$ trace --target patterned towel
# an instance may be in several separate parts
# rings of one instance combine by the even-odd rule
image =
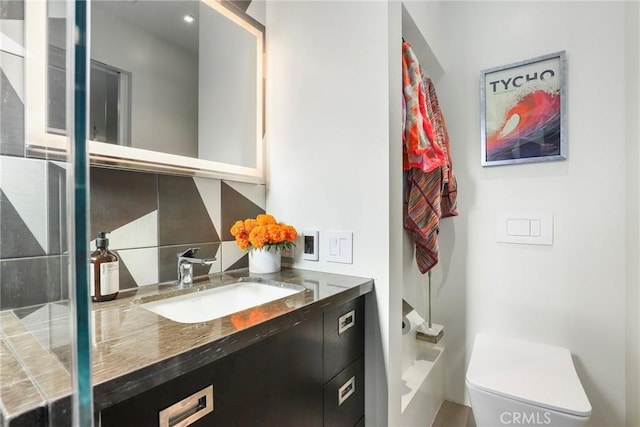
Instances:
[[[405,172],[405,182],[404,227],[411,236],[416,247],[415,257],[420,273],[425,274],[438,263],[438,243],[439,221],[441,214],[441,201],[442,173],[440,168],[427,173],[417,168],[413,168]]]
[[[453,166],[452,162],[449,138],[444,116],[440,108],[434,85],[431,79],[423,75],[422,77],[426,88],[427,98],[427,114],[431,119],[434,137],[435,142],[442,148],[445,156],[445,162],[442,167],[442,187],[441,210],[441,218],[444,218],[458,215],[457,208],[457,183],[453,173]]]
[[[403,107],[406,112],[403,116],[404,120],[403,147],[403,164],[405,169],[412,167],[420,167],[423,171],[428,172],[443,165],[446,160],[442,148],[434,141],[433,128],[427,112],[427,95],[418,61],[412,51],[410,43],[404,42],[403,47],[402,69],[403,79]]]
[[[403,147],[403,167],[405,171],[404,226],[411,236],[416,247],[416,262],[421,273],[425,274],[438,263],[438,238],[440,218],[457,216],[457,184],[454,176],[448,134],[443,114],[440,108],[433,83],[428,77],[424,76],[420,69],[420,92],[423,96],[419,110],[430,121],[432,142],[442,153],[441,161],[435,161],[421,154],[411,151],[410,144],[406,143],[409,134],[405,133],[405,143]],[[416,112],[410,108],[410,101],[406,96],[403,105],[403,119],[406,114],[405,124],[411,122],[410,116]],[[404,92],[407,93],[405,84]]]

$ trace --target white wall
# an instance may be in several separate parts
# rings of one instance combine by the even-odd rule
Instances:
[[[395,142],[399,148],[400,110],[395,110],[391,128],[389,104],[400,105],[400,91],[394,91],[392,100],[387,88],[400,86],[400,69],[389,75],[389,57],[400,57],[400,43],[389,46],[389,40],[401,40],[400,27],[387,28],[390,12],[400,20],[399,5],[382,2],[267,2],[267,139],[269,150],[269,167],[267,191],[267,209],[280,220],[293,224],[300,230],[320,229],[320,262],[302,261],[299,253],[295,267],[370,277],[375,279],[376,293],[368,299],[368,307],[378,309],[366,314],[369,325],[367,340],[367,425],[389,425],[387,415],[399,413],[399,354],[388,350],[398,346],[389,330],[389,318],[396,318],[399,332],[401,283],[390,283],[390,250],[396,247],[399,234],[390,235],[390,218],[400,221],[401,203],[390,210],[390,198],[400,195],[400,151],[390,152],[390,133],[395,135]],[[323,231],[353,231],[353,264],[328,263],[323,255]],[[398,170],[390,181],[390,155],[397,156],[392,166]],[[397,304],[389,309],[389,300],[397,300]],[[387,392],[395,397],[387,401]]]
[[[432,79],[439,78],[444,71],[442,67],[446,60],[448,52],[444,48],[444,41],[446,38],[446,30],[442,24],[442,16],[443,2],[439,1],[426,1],[406,0],[402,2],[403,6],[403,14],[402,33],[405,40],[411,43],[413,52],[420,61],[421,65]],[[409,19],[412,21],[408,27],[407,23]]]
[[[459,187],[460,217],[455,220],[455,244],[452,251],[449,281],[466,284],[466,355],[448,353],[456,364],[469,355],[476,332],[489,332],[567,347],[572,351],[577,369],[593,407],[592,426],[624,426],[625,400],[625,132],[625,65],[624,4],[605,2],[449,2],[444,5],[445,50],[449,51],[446,70],[438,89],[441,104],[447,118]],[[482,168],[480,164],[479,78],[480,70],[538,56],[566,49],[568,65],[568,161]],[[542,211],[554,214],[554,246],[531,246],[496,243],[494,232],[495,216],[502,211]],[[461,378],[455,378],[454,399],[461,400]]]
[[[639,171],[640,159],[640,90],[639,78],[640,74],[640,32],[640,2],[627,2],[625,11],[626,45],[627,62],[626,67],[626,106],[627,110],[626,121],[627,141],[626,152],[627,170],[627,219],[626,223],[627,246],[626,267],[627,281],[627,316],[626,341],[627,345],[626,358],[627,379],[626,396],[626,426],[636,426],[640,425],[640,358],[640,175]]]
[[[465,220],[463,216],[444,219],[440,222],[439,243],[439,262],[432,270],[432,317],[433,323],[444,325],[444,336],[438,345],[445,350],[443,360],[445,373],[444,390],[439,391],[448,400],[464,403],[465,343],[465,283],[464,274],[452,267],[464,260],[464,253],[453,251],[457,234],[466,232]],[[446,60],[452,53],[447,50],[445,42],[448,37],[448,29],[443,25],[444,11],[443,2],[421,1],[404,1],[407,14],[403,14],[402,30],[404,38],[412,44],[412,48],[425,72],[433,79],[439,98],[443,98],[439,83],[447,71]],[[420,273],[415,262],[415,247],[411,238],[402,231],[403,239],[402,255],[403,259],[403,296],[426,319],[428,315],[428,276]],[[402,337],[402,372],[406,371],[416,359],[419,349],[413,333]],[[428,408],[423,404],[421,417],[425,419],[437,415],[428,413]],[[453,157],[454,174],[458,168],[458,159]],[[443,109],[444,116],[448,117],[449,111]]]
[[[107,13],[95,8],[92,12],[92,59],[96,60],[132,73],[132,146],[139,148],[197,157],[198,100],[198,61],[195,55],[162,41]]]
[[[613,427],[628,425],[638,424],[626,402],[637,402],[638,387],[624,378],[634,370],[624,366],[636,362],[638,334],[633,323],[639,303],[625,303],[626,296],[638,296],[638,284],[630,281],[627,272],[640,257],[631,255],[625,233],[640,195],[638,174],[627,173],[624,167],[637,167],[637,97],[625,98],[625,77],[632,87],[637,69],[637,44],[624,45],[636,34],[625,30],[625,8],[638,8],[621,3],[569,2],[444,2],[432,5],[409,4],[408,8],[418,15],[428,9],[442,15],[441,37],[436,30],[429,45],[443,60],[444,75],[436,81],[441,106],[447,118],[459,190],[460,217],[441,222],[440,265],[434,269],[434,321],[445,324],[447,398],[464,403],[464,373],[476,331],[486,331],[569,347],[594,409],[591,425]],[[394,90],[398,72],[391,61],[400,54],[392,41],[399,39],[399,2],[268,2],[267,7],[267,140],[269,145],[268,210],[301,229],[354,230],[354,264],[347,265],[296,260],[295,267],[375,277],[378,324],[378,346],[367,353],[384,366],[368,389],[368,425],[399,425],[400,338],[393,331],[402,280],[417,282],[403,290],[424,299],[424,287],[411,259],[398,256],[411,248],[402,237],[396,206],[398,199],[396,110],[386,107],[400,104]],[[569,160],[558,162],[486,168],[480,167],[479,84],[480,70],[561,50],[567,50]],[[553,212],[554,216],[554,245],[549,247],[496,244],[494,230],[496,214],[504,210]],[[625,186],[625,179],[635,179],[635,185]],[[625,160],[625,150],[636,156]]]

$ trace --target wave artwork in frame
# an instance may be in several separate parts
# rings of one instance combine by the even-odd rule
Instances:
[[[489,166],[519,163],[565,160],[567,148],[566,127],[566,66],[565,51],[555,53],[516,63],[484,70],[481,77],[481,112],[482,166]]]

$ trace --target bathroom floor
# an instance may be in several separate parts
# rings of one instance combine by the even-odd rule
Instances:
[[[452,402],[446,400],[441,406],[431,427],[475,427],[475,423],[473,417],[470,407]]]

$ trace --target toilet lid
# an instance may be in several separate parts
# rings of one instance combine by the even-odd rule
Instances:
[[[541,344],[503,338],[484,334],[477,333],[466,378],[468,386],[544,408],[578,416],[590,416],[592,408],[575,370],[570,353],[567,349]]]

